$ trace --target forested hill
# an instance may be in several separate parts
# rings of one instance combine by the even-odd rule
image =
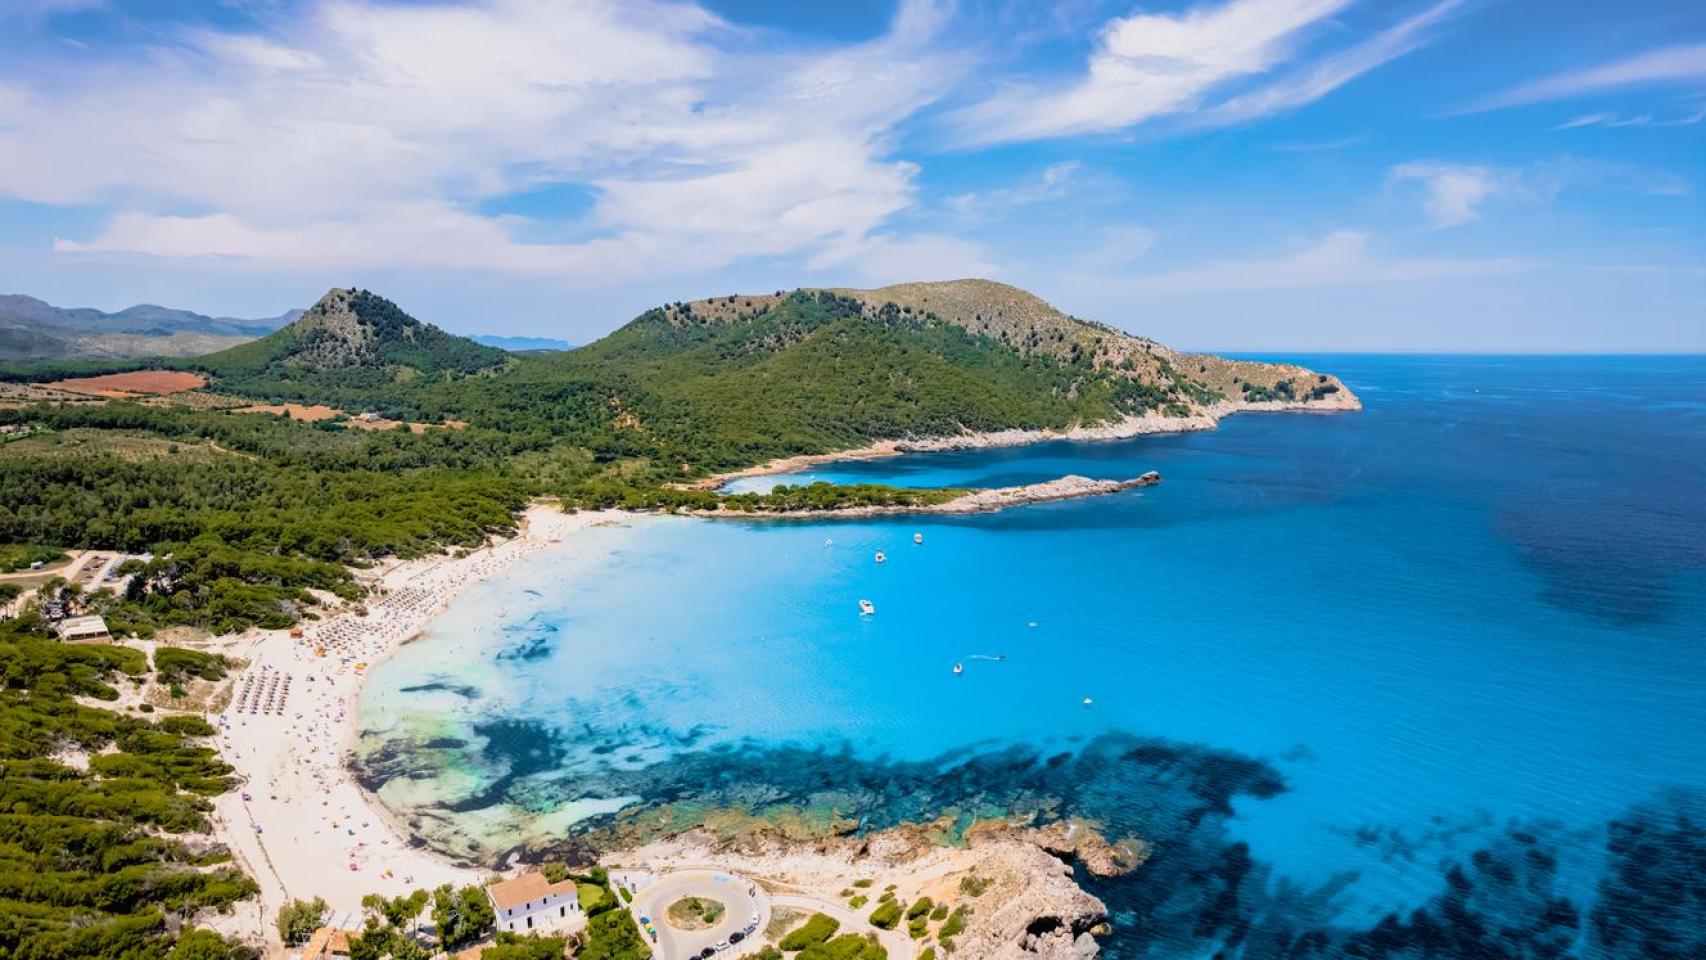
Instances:
[[[271,391],[286,399],[327,390],[377,389],[425,378],[462,375],[503,365],[506,353],[448,333],[414,318],[390,301],[369,291],[334,288],[291,324],[260,339],[196,359],[189,365],[216,375],[227,387],[251,394]]]
[[[654,308],[599,342],[567,353],[528,359],[485,386],[497,391],[520,385],[519,397],[571,400],[614,448],[684,464],[688,472],[742,466],[773,457],[858,447],[876,440],[943,436],[1014,428],[1061,429],[1147,416],[1217,414],[1253,404],[1348,406],[1356,401],[1336,378],[1297,367],[1184,354],[1106,326],[1066,316],[1017,288],[976,280],[891,287],[873,291],[817,290],[723,297]]]

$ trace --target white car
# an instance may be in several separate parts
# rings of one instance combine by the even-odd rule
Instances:
[[[725,939],[726,940],[721,940],[713,944],[713,949],[719,952],[726,950],[730,946],[729,941]]]

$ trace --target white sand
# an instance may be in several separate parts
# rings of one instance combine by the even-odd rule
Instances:
[[[426,850],[409,846],[407,836],[388,820],[382,807],[355,783],[345,764],[357,733],[360,681],[369,669],[427,626],[461,590],[589,526],[619,521],[624,515],[613,512],[562,513],[553,507],[534,506],[525,513],[520,536],[456,559],[443,556],[386,565],[367,604],[368,616],[350,614],[305,625],[305,637],[292,639],[287,631],[251,631],[230,640],[222,652],[250,661],[225,712],[209,718],[219,727],[218,749],[237,771],[241,787],[215,800],[216,831],[261,886],[261,896],[218,924],[231,932],[262,935],[275,952],[277,908],[289,900],[323,897],[333,910],[333,922],[358,927],[361,897],[372,892],[394,897],[424,887],[481,882],[486,873],[455,865]]]

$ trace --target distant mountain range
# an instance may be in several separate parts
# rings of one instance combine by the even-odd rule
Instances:
[[[478,343],[511,352],[563,351],[571,349],[573,345],[564,340],[553,338],[487,335],[476,335],[471,338]]]
[[[91,308],[62,308],[28,295],[0,295],[0,361],[65,359],[110,360],[150,357],[192,357],[218,352],[265,336],[293,323],[307,311],[297,308],[273,317],[253,319],[218,317],[150,304],[139,304],[113,313]],[[565,351],[573,345],[558,338],[487,335],[471,337],[477,343],[514,353]]]
[[[111,313],[91,308],[61,308],[27,295],[0,295],[0,360],[55,359],[118,359],[153,356],[192,356],[216,351],[263,336],[296,320],[304,311],[293,309],[273,318],[247,319],[211,316],[144,303]]]

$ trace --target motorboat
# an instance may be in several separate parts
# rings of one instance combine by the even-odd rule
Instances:
[[[1088,697],[1084,697],[1082,701],[1082,705],[1087,707],[1093,704],[1092,698]]]
[[[957,676],[963,674],[964,670],[963,663],[956,662],[952,669],[953,674]]]
[[[921,532],[916,532],[913,536],[913,543],[921,545],[923,542],[923,536]]]
[[[875,562],[880,564],[886,562],[886,554],[880,550],[875,553]]]
[[[875,611],[874,604],[866,598],[859,600],[859,607],[861,614],[866,616],[873,615]]]

